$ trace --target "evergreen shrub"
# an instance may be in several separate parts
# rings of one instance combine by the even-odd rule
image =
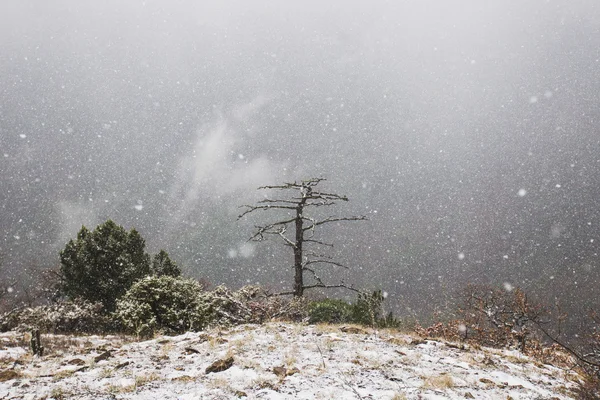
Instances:
[[[309,323],[347,323],[352,322],[353,306],[342,300],[336,299],[325,299],[322,300],[311,302],[308,307]]]
[[[117,308],[115,316],[124,326],[127,330],[141,337],[148,337],[159,331],[166,334],[179,334],[188,331],[200,331],[208,324],[210,319],[208,306],[202,297],[203,288],[198,282],[165,275],[163,276],[149,276],[135,283],[117,303]]]

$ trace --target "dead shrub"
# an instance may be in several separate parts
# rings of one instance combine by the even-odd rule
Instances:
[[[34,307],[24,307],[13,310],[0,316],[0,331],[4,332],[12,330],[23,332],[27,332],[33,329],[38,329],[44,333],[96,333],[107,332],[115,330],[114,324],[110,318],[102,313],[102,305],[99,303],[92,303],[80,300],[63,301],[53,304]]]
[[[474,285],[470,284],[461,292],[462,303],[457,311],[465,326],[465,339],[474,341],[482,345],[493,347],[516,347],[525,352],[530,338],[535,331],[535,326],[541,324],[543,317],[549,314],[546,308],[531,301],[523,290],[517,288],[506,290],[485,285]]]

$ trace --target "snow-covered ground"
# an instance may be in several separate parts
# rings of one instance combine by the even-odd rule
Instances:
[[[173,337],[161,336],[149,341],[137,342],[117,337],[43,335],[42,342],[49,349],[42,359],[29,355],[21,333],[0,333],[0,399],[233,399],[238,398],[261,399],[491,399],[571,399],[569,390],[578,377],[574,372],[539,363],[514,351],[487,349],[464,349],[442,341],[424,340],[408,335],[386,330],[382,331],[326,325],[312,326],[283,323],[270,323],[262,325],[245,325]],[[219,372],[207,372],[207,367],[219,360],[229,368]]]

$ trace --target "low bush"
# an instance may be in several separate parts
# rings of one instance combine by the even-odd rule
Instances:
[[[355,303],[350,304],[342,300],[334,299],[326,299],[313,302],[309,304],[308,311],[309,323],[352,323],[369,326],[378,327],[398,327],[400,323],[399,319],[394,318],[391,312],[384,316],[383,305],[385,298],[381,290],[377,290],[370,293],[360,292]]]
[[[201,297],[203,288],[200,284],[195,281],[177,278],[172,276],[148,276],[134,284],[117,303],[117,309],[114,316],[130,332],[142,337],[152,336],[157,330],[167,334],[177,334],[185,332],[202,330],[209,322],[209,309]]]
[[[210,291],[204,291],[201,285],[195,281],[182,279],[166,275],[147,277],[136,283],[118,302],[115,317],[130,332],[143,337],[151,336],[158,331],[167,334],[178,334],[189,330],[196,331],[215,325],[223,326],[247,323],[261,323],[272,319],[293,320],[302,320],[306,315],[304,301],[294,299],[290,301],[268,296],[263,289],[257,286],[246,286],[234,292],[222,285]]]
[[[61,301],[53,304],[34,307],[25,307],[13,310],[0,316],[0,331],[4,332],[9,330],[26,331],[37,329],[44,333],[60,334],[65,333],[102,333],[115,331],[119,328],[112,319],[103,313],[103,307],[101,303],[93,303],[82,300],[75,300],[71,301]]]
[[[465,330],[464,334],[466,339],[472,340],[486,346],[497,347],[516,347],[524,353],[529,341],[534,336],[536,329],[549,314],[548,310],[544,307],[531,301],[523,290],[516,288],[509,290],[497,288],[485,285],[474,285],[470,284],[465,287],[461,293],[462,303],[459,307],[458,314],[463,323]]]
[[[359,293],[356,301],[352,306],[352,322],[363,325],[374,326],[378,326],[380,321],[382,320],[383,308],[382,308],[384,297],[381,290],[376,290],[371,293],[361,292]]]
[[[202,300],[207,308],[211,324],[226,325],[245,323],[261,323],[274,319],[292,321],[301,321],[307,318],[307,301],[303,298],[294,298],[290,300],[277,297],[269,296],[265,290],[258,286],[249,285],[243,287],[236,291],[232,291],[224,286],[220,286],[211,291],[202,294]]]
[[[342,300],[336,299],[323,299],[325,300],[314,301],[309,304],[308,311],[309,323],[313,324],[316,323],[347,323],[352,322],[353,306]]]

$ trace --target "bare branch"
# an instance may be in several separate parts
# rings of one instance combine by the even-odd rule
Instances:
[[[244,207],[249,208],[237,217],[238,220],[242,218],[246,215],[255,211],[260,210],[282,209],[286,209],[295,210],[296,208],[297,207],[287,206],[268,205],[260,206],[256,206],[244,205],[240,207]]]
[[[283,221],[279,221],[268,225],[262,226],[254,226],[257,230],[255,234],[248,239],[248,241],[260,241],[264,240],[264,234],[279,234],[279,229],[276,228],[280,227],[285,228],[286,225],[296,220],[294,218],[287,220]]]
[[[343,264],[333,261],[327,260],[311,260],[304,263],[305,266],[308,265],[321,263],[322,264],[328,264],[348,269],[348,267],[343,265]]]
[[[313,269],[305,266],[303,268],[304,271],[307,271],[311,273],[313,278],[318,284],[323,285],[324,285],[323,281],[321,279]]]
[[[286,244],[295,248],[297,247],[296,244],[289,239],[284,235],[286,231],[286,229],[284,225],[278,232],[278,233],[282,239],[283,239]]]
[[[323,288],[327,289],[336,288],[342,288],[353,291],[358,293],[362,293],[361,291],[357,289],[352,286],[349,286],[342,282],[342,283],[335,285],[319,285],[319,284],[304,286],[305,291],[306,290],[316,288]]]
[[[257,189],[286,189],[297,188],[299,189],[305,187],[312,187],[325,180],[324,178],[312,178],[310,179],[301,181],[300,183],[295,182],[291,183],[285,183],[282,185],[274,185],[262,186]]]
[[[296,205],[297,203],[297,201],[288,200],[276,199],[267,199],[269,198],[258,201],[258,203],[279,203],[292,204]],[[269,208],[275,208],[277,207],[271,206],[266,206]],[[294,207],[293,207],[291,208],[296,208]]]
[[[329,243],[324,242],[317,240],[310,239],[306,239],[304,240],[305,244],[307,242],[319,244],[329,247],[334,247],[334,245]]]
[[[600,363],[592,361],[585,355],[581,354],[559,339],[551,334],[544,328],[543,328],[541,324],[534,321],[541,332],[545,334],[550,340],[558,345],[566,351],[572,355],[578,360],[584,364],[596,368],[600,368]]]
[[[322,225],[328,223],[342,221],[352,221],[363,220],[367,220],[367,216],[354,216],[350,217],[338,217],[336,218],[332,217],[328,217],[327,219],[316,222],[315,225],[316,226]]]

